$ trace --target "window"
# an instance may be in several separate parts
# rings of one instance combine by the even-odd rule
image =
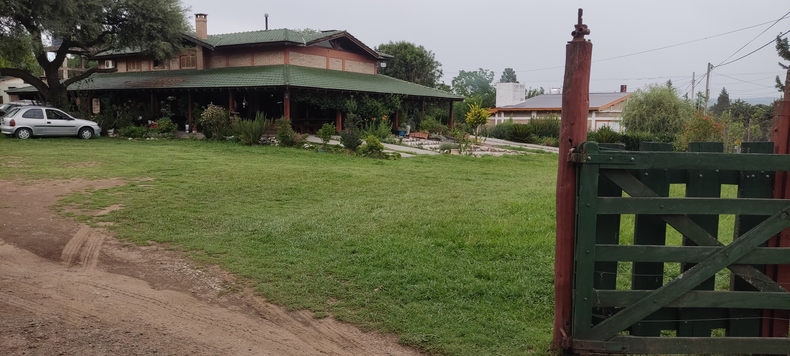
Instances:
[[[44,115],[42,109],[31,109],[27,111],[22,115],[22,118],[39,119],[43,119]]]
[[[194,54],[190,54],[188,55],[184,55],[180,56],[180,68],[184,69],[185,68],[196,68],[196,55]]]
[[[163,61],[155,59],[154,61],[153,59],[153,68],[156,69],[165,69],[165,65]]]
[[[137,60],[131,60],[127,61],[127,71],[140,71],[142,66],[141,65],[141,61]]]
[[[46,109],[47,118],[51,120],[68,120],[70,117],[66,114],[60,111],[52,109]]]

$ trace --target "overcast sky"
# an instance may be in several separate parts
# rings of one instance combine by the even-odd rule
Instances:
[[[773,40],[780,33],[790,31],[790,0],[651,1],[519,1],[491,0],[485,1],[389,0],[300,0],[278,1],[219,0],[182,0],[192,13],[208,13],[208,34],[260,30],[264,28],[264,13],[269,13],[269,28],[303,28],[346,30],[372,48],[390,41],[404,40],[423,46],[434,53],[444,72],[444,80],[448,85],[460,70],[488,69],[495,71],[497,81],[505,67],[514,67],[520,82],[529,87],[558,87],[562,85],[566,42],[570,40],[579,7],[584,8],[584,22],[590,27],[593,52],[591,92],[619,91],[619,85],[624,84],[632,91],[651,83],[663,83],[670,79],[681,93],[691,92],[692,72],[697,74],[697,91],[704,91],[707,62],[718,65],[741,57]],[[715,68],[711,77],[711,100],[715,99],[725,86],[732,98],[778,97],[773,80],[778,75],[784,79],[784,71],[778,66],[779,58],[772,44],[738,61]]]

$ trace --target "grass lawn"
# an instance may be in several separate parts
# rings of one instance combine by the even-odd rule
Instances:
[[[273,147],[245,147],[233,144],[192,141],[129,141],[104,138],[86,141],[71,139],[37,139],[22,141],[0,137],[0,179],[109,178],[153,178],[149,181],[134,181],[122,187],[73,195],[65,201],[94,208],[123,203],[125,208],[93,221],[114,221],[117,236],[142,244],[151,241],[176,244],[197,258],[218,264],[237,274],[248,278],[256,289],[270,301],[295,309],[310,309],[317,318],[330,315],[369,330],[398,333],[402,342],[439,355],[549,354],[553,304],[554,192],[557,156],[549,154],[476,158],[442,155],[385,161]]]

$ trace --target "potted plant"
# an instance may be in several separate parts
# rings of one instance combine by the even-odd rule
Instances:
[[[398,128],[398,135],[399,137],[403,137],[406,135],[407,131],[407,126],[409,126],[405,123],[400,123],[399,127]]]

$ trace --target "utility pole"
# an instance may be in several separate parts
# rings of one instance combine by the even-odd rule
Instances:
[[[710,81],[710,77],[711,71],[713,67],[711,63],[708,63],[708,65],[706,77],[706,85],[705,100],[704,105],[705,107],[703,112],[707,114],[707,106],[709,102],[710,95],[710,87],[709,89]]]
[[[692,78],[691,97],[691,101],[693,105],[695,105],[694,98],[695,93],[695,89],[696,79],[695,72],[692,73]]]

